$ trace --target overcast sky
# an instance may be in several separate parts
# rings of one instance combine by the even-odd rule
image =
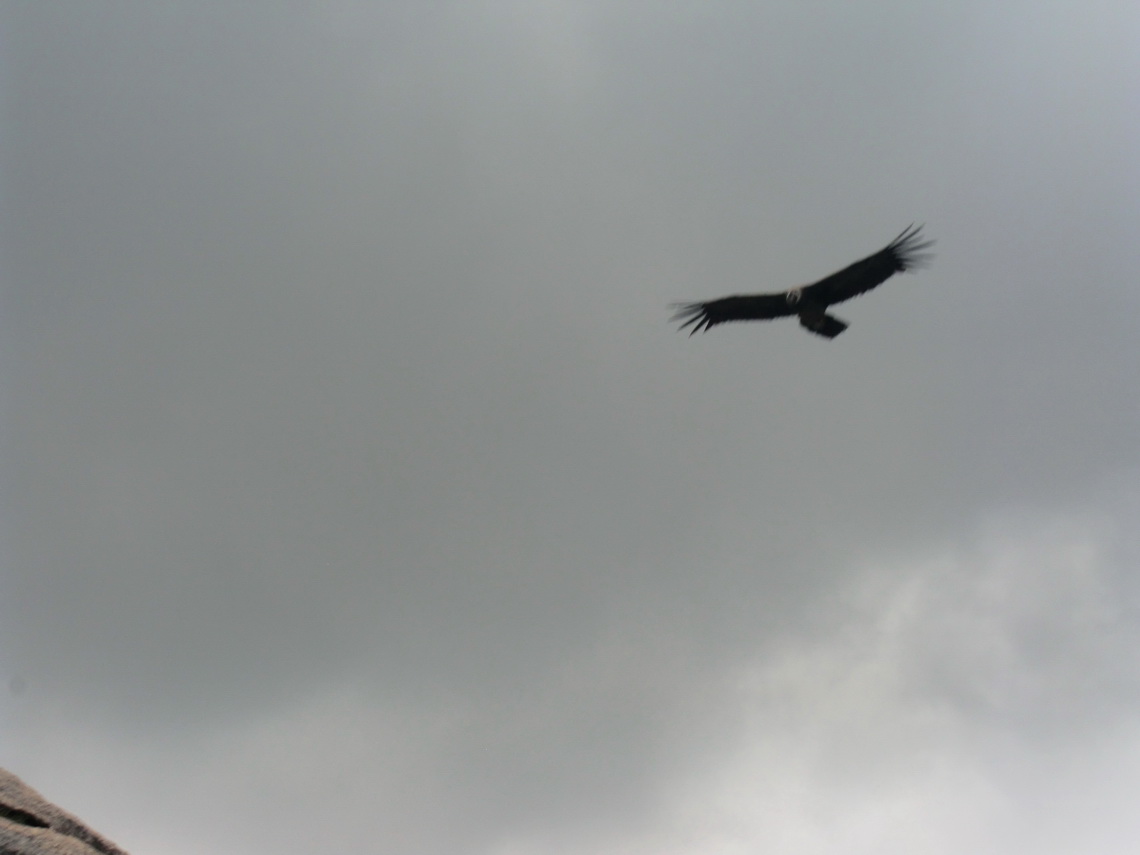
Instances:
[[[2,4],[2,250],[0,512],[0,763],[132,852],[178,855],[354,852],[426,855],[1006,855],[1132,855],[1140,843],[1140,177],[1140,7],[1132,0],[965,2],[214,2]],[[805,284],[880,248],[913,221],[938,240],[934,264],[836,310],[852,326],[832,342],[806,333],[792,321],[731,325],[690,339],[668,324],[669,302]]]

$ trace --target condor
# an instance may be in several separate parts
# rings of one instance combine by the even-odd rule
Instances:
[[[827,313],[828,307],[871,290],[895,274],[922,267],[932,257],[926,252],[935,242],[922,240],[921,227],[912,225],[881,250],[815,283],[782,292],[730,296],[710,301],[674,304],[675,313],[671,320],[681,322],[680,331],[691,326],[690,335],[723,323],[734,321],[766,320],[795,315],[806,330],[827,338],[834,338],[847,328],[847,323]]]

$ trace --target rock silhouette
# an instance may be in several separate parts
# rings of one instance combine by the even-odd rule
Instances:
[[[10,772],[0,768],[0,855],[127,855],[127,853],[51,802]]]

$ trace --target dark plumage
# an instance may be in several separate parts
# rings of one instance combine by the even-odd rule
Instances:
[[[766,320],[798,314],[802,326],[814,333],[832,339],[847,328],[847,323],[826,313],[829,306],[849,299],[872,289],[895,274],[923,266],[931,256],[925,252],[935,242],[921,240],[921,227],[911,225],[883,249],[815,283],[783,292],[732,296],[710,301],[674,304],[676,312],[670,320],[681,321],[680,330],[692,326],[690,335],[729,321]]]

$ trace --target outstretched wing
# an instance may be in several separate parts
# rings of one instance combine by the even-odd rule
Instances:
[[[749,295],[736,295],[705,302],[679,303],[673,304],[675,312],[670,321],[683,321],[678,329],[683,330],[692,325],[691,335],[698,331],[707,330],[716,325],[732,321],[765,320],[796,314],[796,306],[789,301],[786,292]]]
[[[804,298],[821,305],[828,305],[844,301],[874,288],[895,274],[920,267],[929,261],[930,254],[925,252],[935,241],[922,241],[921,226],[916,227],[912,225],[905,230],[885,248],[811,285],[804,288]]]

